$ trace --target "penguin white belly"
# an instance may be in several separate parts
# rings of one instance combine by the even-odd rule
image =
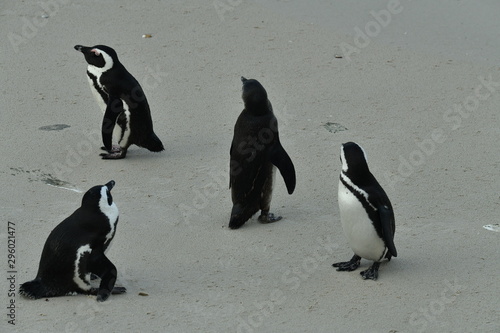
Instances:
[[[387,250],[383,241],[378,235],[369,217],[362,204],[350,190],[339,180],[338,200],[342,227],[351,248],[355,254],[363,258],[374,261],[380,261],[384,256]]]
[[[127,147],[127,143],[129,139],[130,133],[130,113],[128,104],[123,100],[122,101],[125,115],[126,119],[126,124],[124,129],[116,124],[113,129],[112,138],[112,143],[118,143],[122,147]],[[87,74],[87,77],[92,93],[103,113],[106,111],[107,106],[104,100],[97,89],[95,87],[93,82],[91,78]],[[99,82],[99,76],[97,76],[96,82],[102,90],[104,90],[103,86]]]
[[[130,113],[129,108],[126,102],[122,100],[123,103],[124,113],[126,120],[125,128],[122,128],[120,125],[116,124],[113,130],[112,138],[112,142],[116,142],[123,148],[127,148],[130,135]]]
[[[96,100],[98,104],[102,111],[104,113],[107,107],[107,106],[103,99],[99,93],[96,89],[93,84],[93,82],[87,74],[88,83],[89,82],[92,93]],[[101,88],[103,87],[101,86],[100,86]]]

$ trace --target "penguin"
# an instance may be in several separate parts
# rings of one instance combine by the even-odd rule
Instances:
[[[54,228],[46,240],[41,256],[38,272],[35,279],[24,283],[20,286],[19,293],[28,298],[35,299],[80,294],[96,295],[99,302],[105,301],[112,294],[120,294],[126,292],[126,287],[115,287],[117,272],[116,267],[105,255],[115,235],[119,214],[110,192],[114,185],[115,181],[111,181],[106,184],[92,187],[84,194],[80,208]],[[89,281],[98,276],[101,280],[98,288],[93,288]]]
[[[390,201],[386,193],[369,170],[365,152],[362,147],[353,142],[342,143],[341,156],[342,169],[340,175],[338,190],[338,202],[343,230],[354,253],[350,261],[334,263],[332,267],[337,267],[337,271],[353,271],[359,267],[361,258],[373,261],[373,265],[367,270],[360,272],[363,279],[377,280],[380,262],[385,258],[390,260],[392,256],[397,257],[397,252],[394,244],[395,224],[394,212]]]
[[[163,144],[154,132],[150,109],[145,95],[139,83],[125,68],[120,62],[116,53],[111,47],[100,45],[89,47],[76,44],[75,49],[83,53],[88,64],[87,71],[88,80],[93,94],[104,113],[104,117],[101,128],[104,147],[101,148],[108,152],[101,154],[103,159],[118,159],[125,158],[129,146],[134,144],[154,152],[159,152],[164,150]],[[112,145],[117,141],[118,145]]]
[[[241,77],[242,85],[242,96],[244,107],[235,124],[233,137],[230,150],[230,185],[233,205],[229,225],[229,229],[238,229],[260,209],[261,213],[258,219],[261,223],[270,223],[278,221],[283,217],[269,213],[273,187],[275,168],[278,168],[284,180],[289,194],[293,193],[296,183],[295,169],[291,159],[280,143],[277,120],[273,113],[272,107],[265,89],[257,80]]]

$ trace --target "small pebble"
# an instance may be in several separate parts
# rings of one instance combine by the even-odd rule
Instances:
[[[144,34],[143,33],[142,38],[150,38],[153,36],[150,34]]]

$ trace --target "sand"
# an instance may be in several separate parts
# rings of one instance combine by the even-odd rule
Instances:
[[[374,1],[367,2],[281,1],[49,1],[35,2],[5,2],[0,5],[2,40],[0,66],[2,74],[0,170],[2,227],[1,233],[3,312],[0,331],[41,332],[499,332],[499,234],[482,226],[499,223],[499,137],[500,73],[497,61],[500,50],[497,41],[499,3],[494,2]],[[112,194],[121,212],[117,233],[108,255],[119,270],[119,283],[129,291],[98,304],[94,297],[76,296],[33,301],[9,296],[11,287],[34,278],[44,241],[52,229],[79,206],[83,191],[112,179],[117,182]],[[297,190],[289,197],[282,178],[277,175],[271,211],[284,217],[278,224],[262,225],[254,217],[236,232],[227,228],[231,204],[228,187],[229,149],[233,126],[242,108],[240,75],[258,79],[267,90],[279,121],[281,142],[295,163]],[[341,228],[337,200],[340,143],[354,140],[366,149],[370,168],[389,195],[395,209],[397,258],[381,265],[378,281],[363,281],[358,273],[372,263],[364,260],[357,272],[336,272],[330,264],[352,256]],[[141,82],[151,106],[155,129],[165,146],[165,153],[155,154],[133,146],[125,160],[104,161],[98,156],[100,144],[99,126],[102,116],[85,79],[86,62],[73,45],[112,45],[129,71]],[[15,239],[15,265],[8,267],[9,230]]]

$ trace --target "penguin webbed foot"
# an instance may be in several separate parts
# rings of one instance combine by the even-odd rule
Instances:
[[[101,146],[100,149],[106,151],[110,153],[115,152],[119,152],[121,151],[121,147],[118,145],[112,145],[112,146],[111,150],[108,150],[105,146]]]
[[[360,263],[361,257],[355,255],[349,260],[351,261],[344,262],[340,262],[332,264],[332,266],[337,268],[337,271],[351,271],[355,270],[359,267]]]
[[[112,145],[111,149],[109,151],[106,147],[102,146],[101,149],[105,151],[107,151],[107,153],[101,153],[100,156],[104,159],[120,159],[125,158],[127,150],[118,145]]]
[[[96,300],[99,302],[103,302],[107,300],[112,293],[114,295],[126,293],[127,291],[128,290],[124,287],[120,287],[116,286],[110,291],[106,289],[92,288],[90,292],[91,295],[95,295],[97,296]]]
[[[115,295],[116,294],[122,294],[127,292],[127,289],[124,287],[119,287],[115,286],[111,292],[111,294]]]
[[[379,262],[374,262],[372,266],[368,269],[364,271],[360,272],[360,274],[362,277],[362,278],[366,280],[366,279],[377,280],[378,276],[378,271],[380,264]]]
[[[99,155],[103,158],[101,159],[122,159],[126,156],[124,154],[120,153],[111,153],[107,154],[103,153]]]
[[[111,294],[115,295],[122,294],[126,293],[127,291],[126,287],[114,286],[111,291],[105,288],[101,288],[95,287],[91,288],[90,292],[87,293],[90,295],[95,295],[97,296],[96,300],[99,302],[102,302],[107,300]],[[100,277],[96,275],[92,274],[93,275],[94,275],[96,279],[100,279]]]
[[[107,300],[109,298],[110,294],[110,292],[106,290],[99,290],[96,300],[99,302],[103,302]]]
[[[282,216],[275,216],[274,214],[266,212],[262,212],[258,219],[259,222],[265,224],[276,222],[281,220],[282,218]]]
[[[102,153],[99,155],[103,158],[101,159],[122,159],[126,157],[126,150],[121,150],[121,149],[118,151],[112,151],[108,153]]]

